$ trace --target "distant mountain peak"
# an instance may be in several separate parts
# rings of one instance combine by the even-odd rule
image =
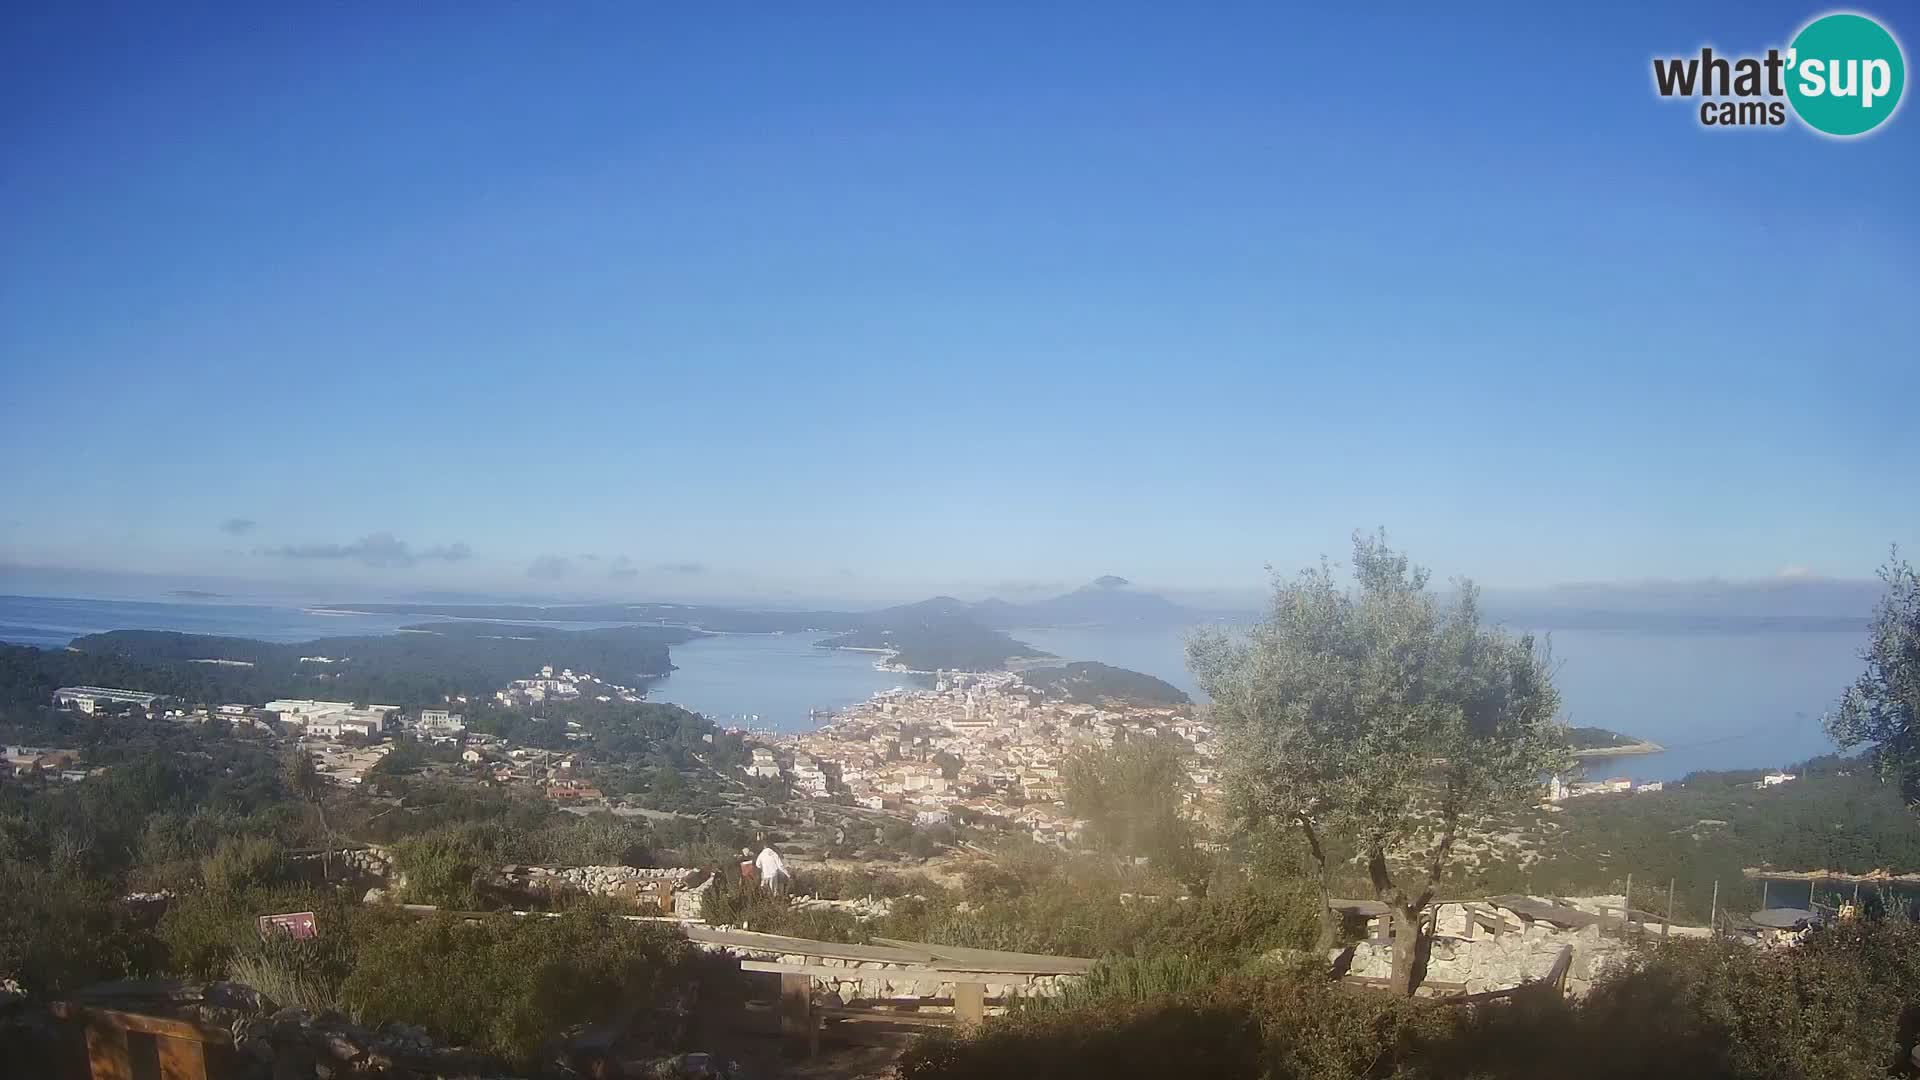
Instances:
[[[1058,596],[1036,602],[1016,604],[994,598],[971,606],[972,617],[1001,628],[1120,625],[1127,624],[1184,625],[1193,622],[1195,613],[1159,595],[1132,587],[1130,580],[1110,573]]]

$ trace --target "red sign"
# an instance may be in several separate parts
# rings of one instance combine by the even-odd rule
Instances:
[[[259,931],[263,937],[277,931],[284,932],[296,940],[310,939],[317,936],[317,926],[314,913],[310,911],[260,916],[258,921]]]

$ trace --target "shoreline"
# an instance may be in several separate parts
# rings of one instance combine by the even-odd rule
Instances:
[[[1743,877],[1749,879],[1770,880],[1805,881],[1830,880],[1865,883],[1920,884],[1920,871],[1896,874],[1883,870],[1879,870],[1856,874],[1830,870],[1800,871],[1771,870],[1765,868],[1747,867],[1742,870]]]
[[[1576,749],[1572,753],[1577,758],[1602,758],[1651,755],[1666,752],[1666,747],[1648,740],[1641,741],[1614,747]]]

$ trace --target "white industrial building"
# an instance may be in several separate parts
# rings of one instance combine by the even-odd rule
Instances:
[[[148,710],[162,695],[130,690],[92,686],[75,686],[58,688],[53,695],[53,705],[58,708],[71,708],[90,715],[102,704],[133,705]]]

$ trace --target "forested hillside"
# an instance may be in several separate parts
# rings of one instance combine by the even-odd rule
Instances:
[[[631,687],[670,670],[669,646],[698,635],[678,628],[628,627],[571,631],[515,624],[448,622],[423,624],[394,634],[328,638],[289,644],[238,638],[138,630],[117,631],[78,638],[65,651],[0,646],[0,701],[45,703],[58,686],[84,684],[115,686],[163,694],[191,702],[219,701],[258,704],[276,697],[318,697],[409,706],[441,702],[449,695],[485,696],[514,679],[528,677],[545,665],[590,673]]]

